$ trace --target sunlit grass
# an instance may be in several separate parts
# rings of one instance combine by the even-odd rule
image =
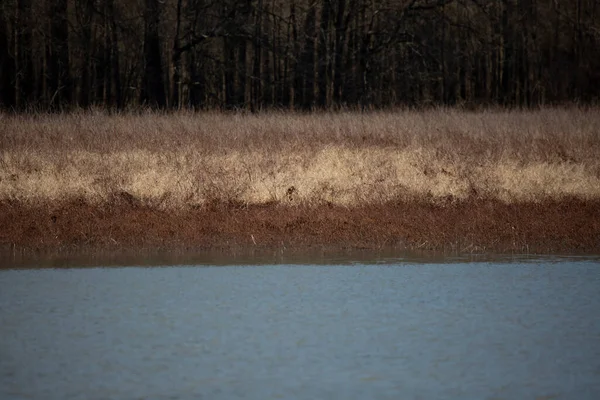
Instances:
[[[600,114],[597,109],[549,109],[522,112],[492,111],[472,112],[440,109],[436,110],[368,113],[308,114],[276,113],[257,114],[183,113],[167,114],[152,113],[112,115],[94,112],[59,115],[0,116],[0,200],[15,200],[34,204],[79,198],[94,204],[108,202],[116,195],[125,193],[143,204],[164,209],[198,207],[216,201],[256,204],[269,203],[316,205],[326,203],[348,206],[410,200],[444,203],[476,198],[498,199],[507,202],[568,198],[600,199]]]

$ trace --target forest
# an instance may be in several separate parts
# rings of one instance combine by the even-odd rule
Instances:
[[[133,110],[137,109],[256,110],[274,109],[299,110],[371,109],[402,107],[458,106],[466,108],[488,106],[527,108],[563,104],[596,105],[600,95],[600,0],[127,0],[3,0],[0,4],[0,109],[18,111],[67,111],[77,109]]]

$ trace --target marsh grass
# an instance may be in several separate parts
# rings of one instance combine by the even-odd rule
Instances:
[[[311,206],[330,204],[348,207],[402,201],[414,201],[438,204],[454,203],[478,198],[511,203],[577,198],[583,200],[600,200],[600,112],[596,109],[559,108],[534,111],[512,111],[492,110],[476,112],[447,109],[396,112],[299,114],[274,112],[262,114],[180,112],[171,114],[151,113],[107,115],[101,112],[85,112],[69,114],[12,115],[0,114],[0,201],[15,201],[32,205],[81,199],[90,204],[103,204],[119,201],[162,209],[202,208],[217,203],[241,205],[284,204]]]

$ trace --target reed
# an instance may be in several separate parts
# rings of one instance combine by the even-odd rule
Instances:
[[[352,112],[307,114],[275,112],[261,114],[180,112],[167,114],[150,112],[111,115],[95,111],[66,114],[16,115],[0,114],[0,200],[35,205],[82,200],[94,206],[120,200],[162,210],[202,208],[217,202],[244,205],[281,204],[315,207],[326,204],[352,207],[400,202],[443,204],[486,199],[508,204],[563,199],[600,200],[600,113],[598,109],[550,108],[533,111],[490,110],[474,112],[451,109],[436,109],[424,111],[401,110],[364,113]]]

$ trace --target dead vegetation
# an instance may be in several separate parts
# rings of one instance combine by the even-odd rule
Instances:
[[[0,202],[0,259],[5,249],[12,253],[17,249],[38,252],[61,252],[98,250],[111,252],[151,249],[194,251],[212,249],[267,249],[281,251],[288,249],[299,251],[324,248],[357,249],[431,250],[461,253],[598,253],[600,249],[600,201],[583,201],[575,199],[537,203],[508,204],[497,200],[470,200],[458,203],[440,205],[414,202],[348,207],[329,205],[284,207],[271,204],[243,206],[238,204],[212,203],[203,208],[187,210],[163,210],[129,203],[127,199],[118,199],[103,205],[92,205],[82,201],[59,202],[48,206],[29,205],[21,203]]]
[[[333,204],[347,207],[396,201],[423,201],[437,204],[477,198],[496,199],[506,203],[539,201],[565,198],[600,199],[600,114],[597,109],[547,109],[523,112],[493,111],[472,112],[438,109],[427,111],[319,114],[268,113],[264,114],[181,113],[171,114],[150,113],[113,115],[92,112],[63,115],[0,115],[0,199],[35,204],[82,199],[91,204],[109,203],[117,196],[147,206],[162,209],[199,208],[215,202],[236,203],[248,205],[277,203],[310,205]]]
[[[150,113],[113,115],[92,112],[63,115],[0,115],[0,248],[25,248],[42,249],[162,247],[169,248],[212,248],[238,246],[310,247],[316,245],[367,248],[393,247],[478,252],[501,251],[600,251],[600,114],[597,109],[547,109],[525,112],[492,111],[474,112],[439,109],[427,111],[319,114],[268,113],[264,114],[181,113],[171,114]]]

